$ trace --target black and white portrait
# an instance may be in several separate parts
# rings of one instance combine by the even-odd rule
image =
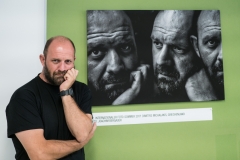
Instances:
[[[220,15],[220,10],[163,10],[159,11],[153,10],[140,11],[134,10],[89,10],[87,13],[87,22],[88,84],[93,94],[93,106],[108,105],[141,104],[146,103],[177,102],[224,100],[223,70]]]

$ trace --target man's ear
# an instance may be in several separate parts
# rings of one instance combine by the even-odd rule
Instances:
[[[41,55],[40,53],[39,58],[42,65],[43,66],[45,66],[45,57],[42,53]]]
[[[193,35],[191,35],[190,38],[190,40],[195,51],[197,55],[201,58],[199,51],[198,44],[197,37]]]

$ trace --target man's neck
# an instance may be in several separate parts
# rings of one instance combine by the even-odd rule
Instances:
[[[46,78],[44,74],[43,73],[42,71],[39,75],[40,78],[45,82],[49,84],[51,84]]]

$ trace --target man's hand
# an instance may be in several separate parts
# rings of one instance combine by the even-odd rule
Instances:
[[[202,101],[217,100],[217,97],[215,93],[211,83],[206,73],[205,69],[201,69],[201,70],[195,73],[195,74],[188,78],[188,79],[185,86],[186,91],[188,96],[191,102],[192,101]]]
[[[147,81],[148,74],[150,66],[146,64],[141,64],[140,67],[138,67],[136,71],[131,72],[131,75],[130,75],[132,83],[131,88],[128,89],[117,98],[113,103],[113,105],[125,104],[129,104],[131,102],[139,95],[141,90]]]
[[[69,70],[68,70],[66,74],[64,76],[65,81],[61,84],[59,88],[61,90],[59,91],[68,90],[70,88],[75,81],[78,74],[78,70],[77,70],[73,68]]]
[[[81,108],[76,102],[70,95],[64,95],[66,96],[61,96],[64,112],[67,125],[69,129],[72,134],[76,139],[79,142],[85,141],[85,140],[88,136],[88,135],[92,128],[92,115],[88,113],[84,113],[80,108]],[[75,81],[79,71],[73,68],[69,70],[68,70],[66,74],[64,76],[65,81],[60,85],[60,91],[67,90],[71,87]],[[91,98],[89,98],[89,94],[91,93],[85,92],[86,93],[82,94],[83,98],[85,97],[84,101],[86,102],[91,100]]]

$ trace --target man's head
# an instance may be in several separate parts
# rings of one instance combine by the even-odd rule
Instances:
[[[155,88],[158,92],[168,95],[172,96],[184,88],[187,79],[196,69],[196,62],[198,58],[191,45],[190,36],[193,31],[192,22],[193,24],[194,11],[168,10],[159,12],[155,19],[151,36],[152,42],[152,49],[153,63],[155,82],[156,85]]]
[[[205,10],[200,13],[197,24],[197,37],[193,36],[192,35],[192,40],[194,48],[196,52],[201,58],[204,64],[212,82],[220,97],[218,98],[223,98],[223,89],[224,91],[223,82],[223,69],[222,48],[221,33],[220,18],[220,14],[219,10]]]
[[[88,11],[87,41],[88,45],[88,83],[92,90],[101,94],[101,96],[106,98],[110,103],[114,100],[127,89],[130,85],[130,72],[136,68],[137,64],[137,53],[134,35],[132,25],[130,20],[126,14],[122,11]]]
[[[70,69],[74,67],[75,53],[75,47],[73,43],[69,38],[62,36],[57,36],[49,39],[46,43],[44,49],[43,54],[40,55],[40,60],[43,66],[43,69],[41,75],[40,75],[43,79],[45,81],[48,83],[55,85],[60,85],[64,80],[64,76],[66,72]]]

